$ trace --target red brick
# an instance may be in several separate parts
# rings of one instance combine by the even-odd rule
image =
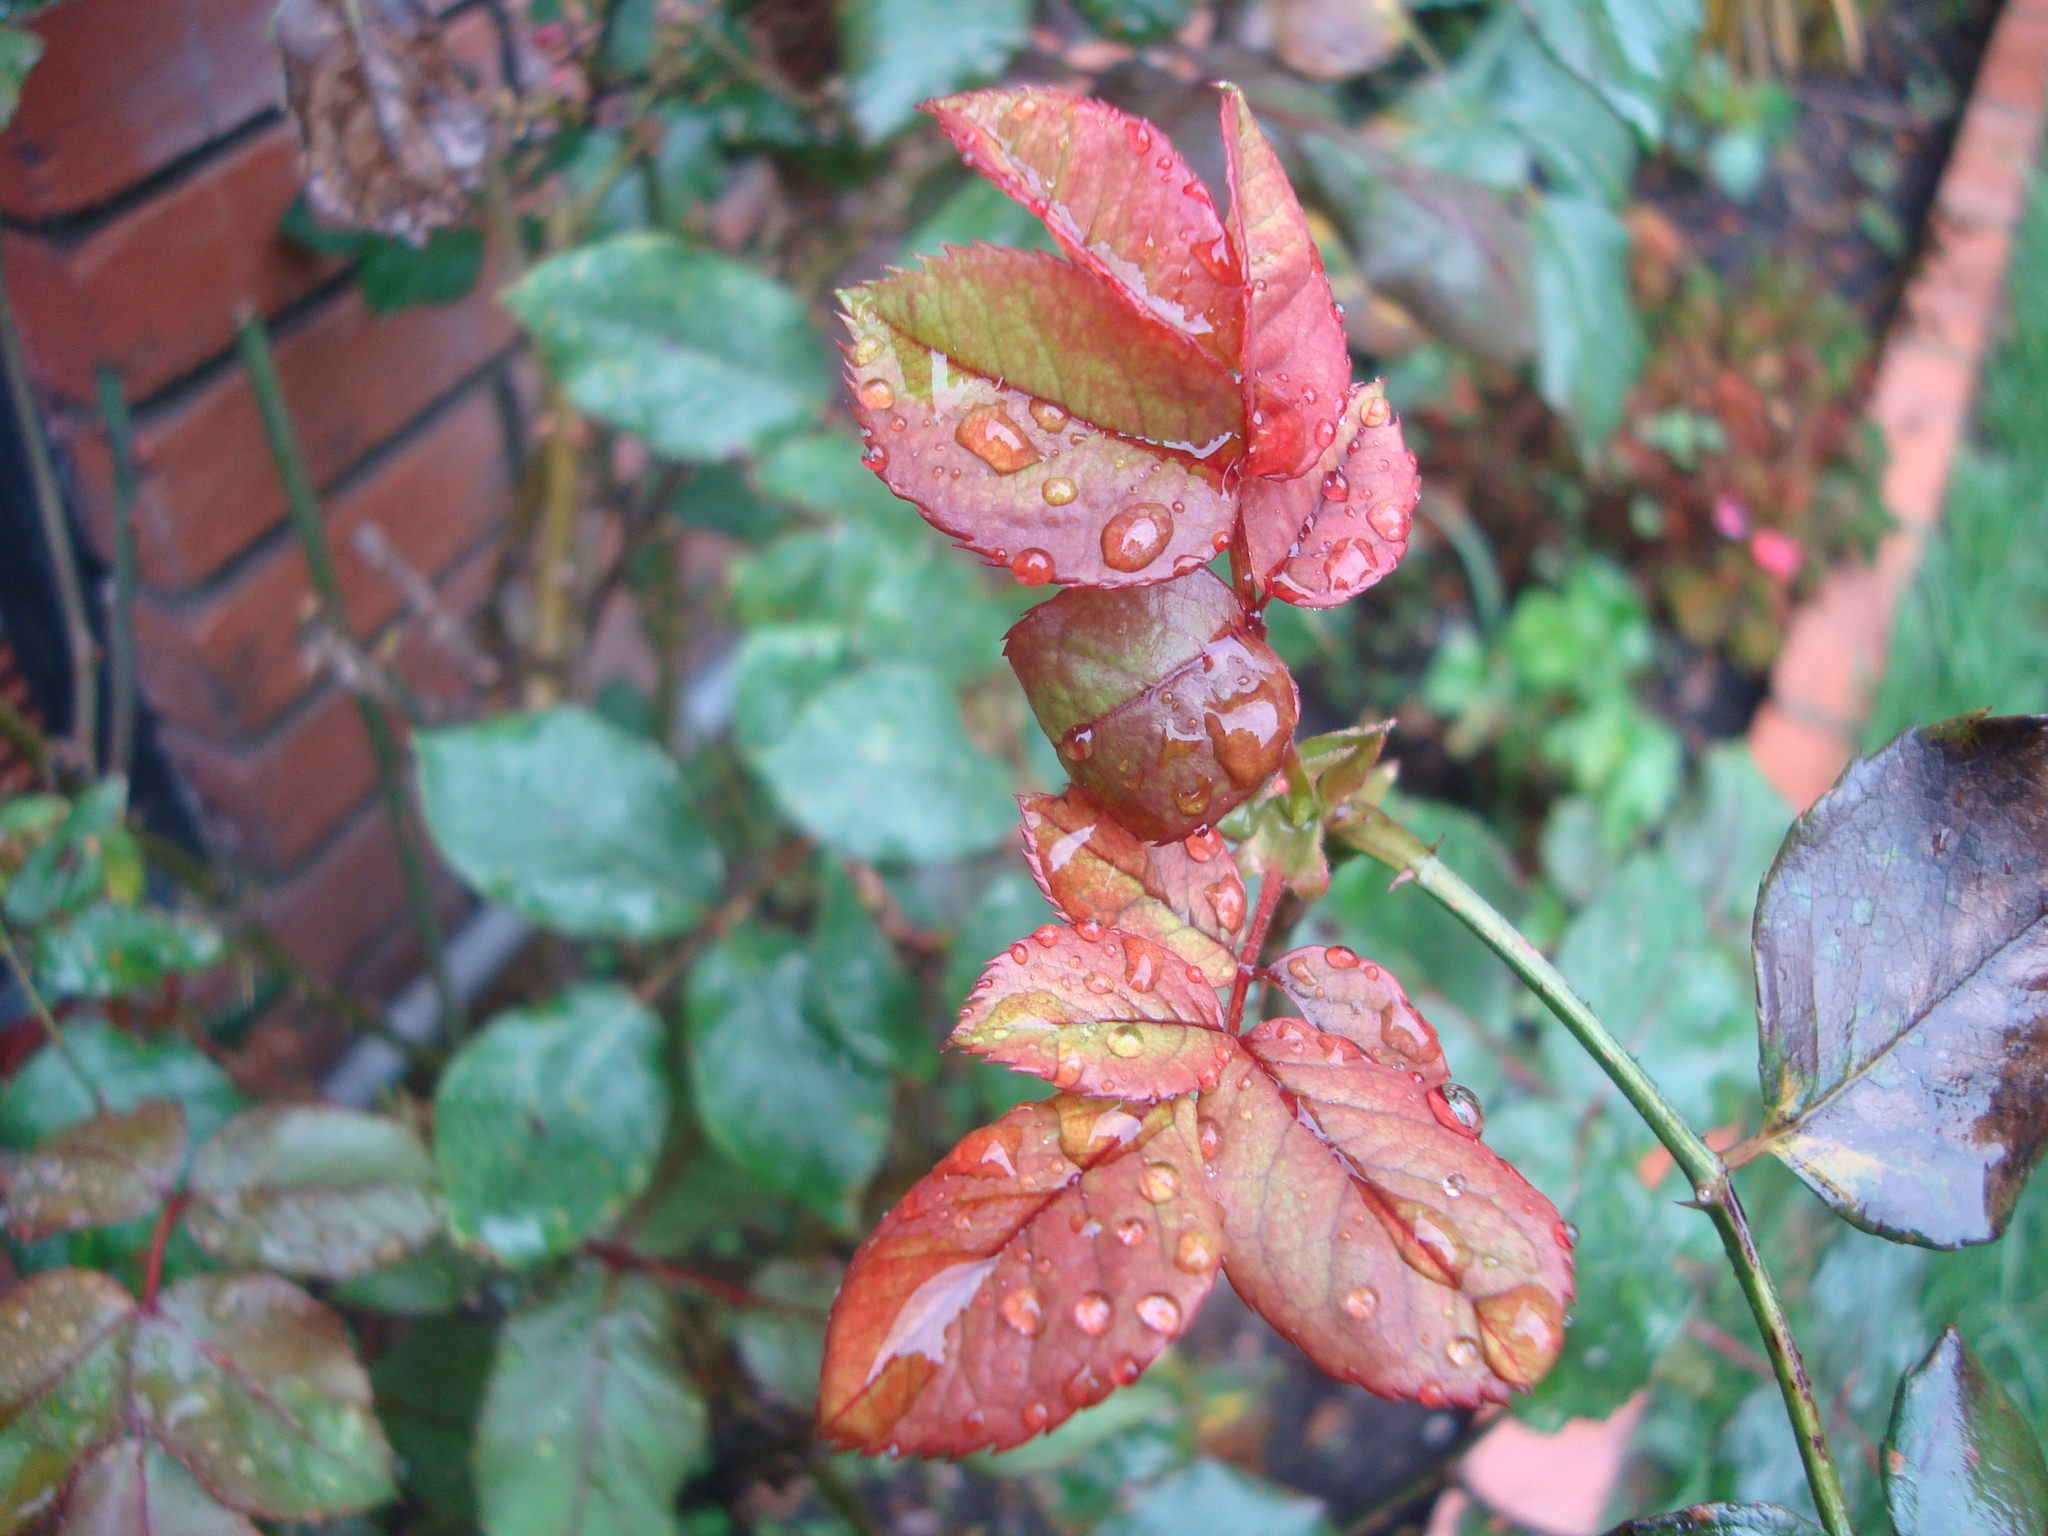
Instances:
[[[1828,790],[1855,755],[1852,744],[1838,730],[1798,718],[1768,700],[1756,712],[1748,737],[1752,754],[1762,774],[1798,811],[1804,812]]]
[[[454,305],[410,308],[379,319],[351,289],[275,343],[278,367],[309,473],[323,487],[515,340],[516,329],[507,311],[495,301],[488,276],[476,292]],[[177,592],[205,580],[284,519],[284,488],[269,454],[255,398],[239,365],[197,391],[138,422],[136,448],[142,479],[135,514],[138,551],[144,583]],[[74,444],[87,527],[104,553],[111,548],[111,470],[103,438],[95,432]]]
[[[300,641],[300,621],[310,595],[304,559],[296,544],[282,533],[220,588],[172,606],[147,594],[137,601],[136,622],[140,669],[147,694],[161,715],[202,737],[225,742],[259,733],[306,690],[311,679]],[[352,532],[367,520],[379,524],[404,559],[422,573],[438,574],[479,541],[510,509],[511,477],[495,402],[489,390],[478,389],[329,500],[325,519],[345,603],[358,636],[376,631],[398,611],[402,597],[389,580],[362,561],[352,547]]]
[[[1964,429],[1975,384],[1975,367],[1970,363],[1899,336],[1885,349],[1867,412],[1884,433],[1888,454],[1880,491],[1885,509],[1909,527],[1927,527],[1938,520],[1951,463]]]
[[[143,398],[233,345],[234,315],[242,304],[268,316],[303,296],[340,264],[310,255],[277,235],[278,222],[300,191],[298,141],[289,125],[279,122],[73,245],[61,246],[33,236],[8,235],[6,259],[32,373],[41,387],[80,403],[93,401],[95,364],[115,365],[130,400]]]
[[[1967,107],[1936,194],[1938,208],[1959,221],[1992,224],[2008,229],[2015,228],[2026,202],[2028,178],[2040,133],[2039,119],[1986,101],[1974,101]]]
[[[1999,302],[2012,242],[2011,232],[1996,225],[1960,223],[1936,211],[1930,219],[1927,257],[1905,293],[1898,334],[1973,364],[1981,358]]]
[[[2010,5],[2001,17],[1983,57],[1972,90],[1973,100],[1983,100],[2040,118],[2044,109],[2044,90],[2048,90],[2048,14],[2028,14]]]
[[[326,839],[350,812],[376,791],[376,771],[355,701],[344,689],[329,683],[255,746],[237,749],[211,742],[169,726],[162,732],[165,746],[197,796],[209,841],[217,851],[263,875],[275,875],[293,867]],[[400,621],[404,636],[391,663],[429,706],[455,704],[474,693],[468,679],[447,661],[419,625]],[[445,611],[461,616],[473,613],[486,597],[497,560],[494,547],[469,555],[437,594]]]

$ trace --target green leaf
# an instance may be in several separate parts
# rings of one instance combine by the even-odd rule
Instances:
[[[423,245],[382,236],[370,236],[358,256],[357,281],[366,303],[375,315],[389,315],[413,306],[451,304],[469,295],[482,271],[485,244],[482,232],[476,228],[444,227],[433,230]]]
[[[169,1098],[183,1105],[192,1141],[203,1140],[248,1102],[218,1065],[190,1044],[171,1035],[144,1039],[98,1020],[79,1020],[60,1028],[70,1056],[87,1076],[82,1082],[62,1053],[46,1048],[38,1051],[16,1075],[0,1087],[0,1142],[26,1148],[95,1116],[94,1085],[104,1094],[109,1110],[126,1111],[151,1098]]]
[[[259,1536],[254,1525],[215,1500],[183,1466],[148,1439],[132,1436],[110,1442],[82,1465],[68,1499],[61,1529],[62,1536]]]
[[[2048,1021],[2039,999],[2048,978],[2048,916],[2043,915],[2040,873],[2048,851],[2048,717],[1967,717],[1909,732],[1847,771],[1834,789],[1794,824],[1761,895],[1756,921],[1756,974],[1761,1016],[1764,1135],[1773,1151],[1848,1221],[1894,1239],[1946,1248],[1998,1237],[2048,1138]]]
[[[274,1106],[248,1111],[221,1129],[194,1156],[186,1221],[203,1248],[231,1265],[344,1280],[396,1261],[426,1243],[441,1227],[432,1158],[411,1126],[395,1118],[327,1107]]]
[[[1174,31],[1186,21],[1190,14],[1189,0],[1077,0],[1077,7],[1092,27],[1104,35],[1139,41],[1156,40]]]
[[[477,1435],[475,1459],[478,1504],[486,1536],[654,1536],[679,1530],[672,1504],[684,1477],[706,1459],[706,1414],[672,1343],[669,1302],[648,1279],[583,1262],[552,1291],[514,1313],[505,1325],[492,1367]]]
[[[670,1100],[659,1020],[620,986],[587,984],[573,987],[554,1002],[501,1014],[458,1052],[440,1081],[435,1103],[435,1150],[453,1231],[460,1242],[480,1245],[506,1264],[527,1264],[569,1249],[609,1225],[648,1184],[666,1125]]]
[[[132,1347],[131,1383],[137,1421],[217,1497],[234,1508],[275,1519],[316,1518],[368,1509],[393,1497],[391,1450],[371,1409],[371,1388],[339,1317],[297,1287],[271,1274],[190,1277],[166,1289],[136,1323]]]
[[[942,861],[992,848],[1010,829],[1013,815],[1007,770],[968,739],[957,703],[933,668],[912,663],[886,663],[836,679],[811,697],[796,714],[785,736],[753,761],[791,819],[828,847],[869,860]]]
[[[154,989],[170,976],[201,971],[217,962],[226,950],[219,933],[209,925],[179,915],[145,907],[102,903],[91,906],[68,923],[45,929],[38,937],[36,967],[39,982],[54,996],[107,998]]]
[[[1630,1521],[1614,1528],[1607,1536],[1822,1536],[1819,1527],[1774,1505],[1714,1503],[1704,1504],[1670,1514]]]
[[[505,715],[477,724],[415,733],[423,813],[442,855],[475,887],[538,924],[580,937],[647,939],[684,931],[698,920],[721,888],[724,862],[711,836],[688,805],[680,769],[667,753],[576,705],[531,714]]]
[[[1704,14],[1698,0],[1531,0],[1526,8],[1543,42],[1565,67],[1599,92],[1616,113],[1634,127],[1645,143],[1654,147],[1663,141],[1666,111],[1690,64]]]
[[[702,955],[690,978],[687,1001],[693,1089],[699,1118],[712,1145],[762,1183],[791,1196],[840,1226],[851,1226],[854,1199],[878,1167],[888,1139],[891,1092],[888,1077],[846,1051],[829,1022],[817,1016],[811,958],[789,936],[744,925]]]
[[[26,75],[42,55],[44,44],[39,36],[20,28],[0,27],[0,129],[4,129],[12,119]]]
[[[58,1133],[24,1157],[0,1153],[0,1199],[9,1231],[20,1240],[31,1241],[83,1227],[108,1225],[147,1215],[169,1196],[184,1166],[187,1139],[184,1112],[174,1101],[151,1098],[129,1111],[111,1111]]]
[[[817,1395],[823,1357],[825,1320],[845,1267],[832,1259],[776,1259],[755,1272],[748,1287],[756,1295],[785,1305],[779,1308],[755,1307],[742,1312],[736,1324],[736,1342],[743,1365],[769,1396],[787,1406],[808,1412]]]
[[[473,1319],[451,1317],[418,1322],[377,1359],[370,1372],[378,1412],[402,1467],[404,1488],[450,1525],[465,1528],[473,1524],[475,1503],[471,1471],[471,1444],[493,1350],[494,1329]]]
[[[8,1344],[0,1353],[0,1530],[16,1532],[52,1504],[75,1461],[117,1426],[123,1406],[123,1362],[136,1307],[128,1294],[113,1280],[88,1270],[63,1269],[41,1272],[15,1288],[0,1305]]]
[[[863,137],[872,143],[885,139],[909,122],[919,102],[999,74],[1010,56],[1025,41],[1030,11],[1026,0],[980,0],[966,8],[945,0],[840,0],[840,36],[851,114]]]
[[[1987,1374],[1953,1327],[1945,1331],[1926,1358],[1899,1383],[1883,1465],[1886,1501],[1897,1536],[2034,1536],[2048,1528],[2048,1466],[2032,1429],[2000,1387]]]
[[[435,1316],[454,1312],[474,1293],[488,1273],[482,1263],[457,1249],[444,1237],[393,1264],[364,1273],[337,1285],[330,1294],[335,1302],[348,1308],[395,1316]]]
[[[920,1081],[929,1081],[937,1066],[937,1041],[929,1023],[920,1012],[915,981],[904,968],[892,943],[879,931],[852,882],[837,865],[828,865],[824,873],[824,898],[811,939],[807,1015],[820,1021],[848,1054],[872,1071],[900,1070]]]
[[[1536,201],[1529,221],[1532,285],[1537,323],[1537,382],[1544,400],[1572,421],[1583,452],[1599,446],[1619,424],[1626,398],[1642,369],[1647,349],[1628,287],[1629,236],[1625,225],[1600,202],[1552,194]]]
[[[774,434],[814,416],[832,387],[826,356],[795,294],[749,267],[716,254],[695,251],[666,236],[633,232],[558,255],[534,268],[503,300],[531,329],[575,405],[611,426],[636,434],[660,455],[687,460],[715,460],[760,447]]]
[[[1183,1536],[1194,1529],[1229,1533],[1233,1536],[1317,1536],[1328,1531],[1320,1501],[1303,1497],[1207,1457],[1132,1493],[1126,1506],[1095,1527],[1095,1536]]]
[[[80,794],[54,832],[35,845],[5,885],[4,916],[22,927],[38,927],[64,913],[77,911],[103,895],[129,903],[140,893],[140,862],[133,837],[122,824],[126,803],[126,780],[113,776]]]

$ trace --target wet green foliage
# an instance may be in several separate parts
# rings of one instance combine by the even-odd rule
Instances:
[[[2018,1536],[2048,1527],[2048,1467],[2035,1434],[1994,1380],[1989,1378],[1952,1327],[1944,1332],[1927,1357],[1901,1381],[1893,1413],[1885,1460],[1886,1501],[1896,1536],[1931,1536],[1936,1531],[1962,1536]]]

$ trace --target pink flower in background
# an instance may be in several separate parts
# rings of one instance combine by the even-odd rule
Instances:
[[[1739,540],[1748,533],[1750,520],[1748,509],[1739,499],[1730,494],[1724,493],[1716,499],[1713,509],[1713,518],[1716,529],[1725,537],[1732,540]]]
[[[1757,530],[1749,539],[1749,552],[1760,568],[1781,583],[1788,582],[1800,571],[1805,559],[1804,549],[1799,542],[1781,531],[1766,528]]]

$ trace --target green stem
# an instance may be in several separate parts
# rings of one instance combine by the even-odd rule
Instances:
[[[31,973],[18,954],[4,925],[0,923],[0,957],[4,957],[42,1027],[50,1045],[92,1097],[99,1114],[108,1113],[109,1105],[99,1085],[84,1069],[64,1038],[50,1008],[36,987]]]
[[[262,322],[247,310],[238,319],[237,336],[272,454],[285,486],[290,519],[307,562],[311,585],[324,622],[335,636],[347,641],[354,636],[339,585],[314,489],[295,438],[280,382]],[[425,859],[415,839],[397,739],[380,702],[358,691],[354,696],[376,763],[402,873],[407,903],[441,1007],[443,1031],[453,1039],[462,1032],[462,1006],[447,974],[444,942]]]
[[[114,485],[114,609],[108,626],[111,670],[108,763],[110,771],[128,774],[131,770],[137,702],[136,660],[133,617],[138,574],[138,560],[133,518],[138,483],[131,418],[117,372],[103,365],[95,372],[101,414],[108,434]]]
[[[1847,1500],[1827,1442],[1824,1422],[1781,1302],[1758,1251],[1738,1195],[1720,1158],[1685,1122],[1639,1065],[1547,959],[1500,913],[1435,856],[1434,850],[1375,807],[1331,827],[1332,834],[1398,871],[1397,884],[1409,879],[1453,914],[1493,950],[1548,1007],[1603,1069],[1664,1145],[1695,1189],[1693,1203],[1711,1218],[1759,1328],[1793,1426],[1815,1504],[1829,1536],[1854,1536]]]

